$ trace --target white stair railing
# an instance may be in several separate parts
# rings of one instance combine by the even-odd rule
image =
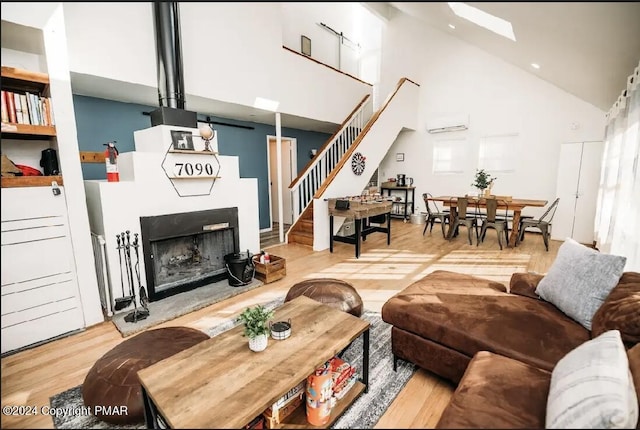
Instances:
[[[369,95],[366,100],[352,113],[343,126],[317,155],[302,177],[297,181],[291,189],[292,197],[294,222],[297,220],[313,199],[313,196],[344,155],[349,149],[373,114],[372,109],[372,101]]]

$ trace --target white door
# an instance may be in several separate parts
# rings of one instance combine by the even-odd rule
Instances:
[[[559,160],[557,186],[557,195],[560,199],[557,211],[553,220],[552,238],[560,240],[570,237],[581,243],[592,244],[594,240],[594,227],[603,148],[603,142],[599,141],[562,143]]]
[[[283,224],[293,224],[293,210],[291,192],[288,187],[291,182],[295,179],[297,173],[295,140],[290,138],[281,138],[281,155],[282,183],[278,184],[278,172],[276,148],[277,140],[273,137],[269,137],[268,143],[269,147],[269,163],[271,214],[271,222],[279,222],[278,187],[282,188],[283,204]]]

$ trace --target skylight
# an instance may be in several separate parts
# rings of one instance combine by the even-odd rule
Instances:
[[[473,7],[461,2],[448,2],[449,6],[456,15],[472,22],[498,34],[511,40],[516,41],[512,26],[510,22]]]

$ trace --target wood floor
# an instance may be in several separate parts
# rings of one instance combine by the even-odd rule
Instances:
[[[445,241],[436,225],[432,234],[421,235],[424,226],[392,220],[392,245],[386,246],[386,234],[371,234],[363,245],[361,257],[355,260],[353,245],[334,243],[334,254],[327,251],[315,252],[309,247],[295,244],[270,247],[269,252],[287,259],[287,276],[283,279],[154,327],[173,326],[187,326],[199,329],[206,329],[254,304],[266,302],[285,293],[294,283],[308,278],[331,277],[346,280],[356,287],[363,299],[366,309],[379,311],[387,299],[416,280],[435,270],[449,270],[490,278],[507,284],[511,274],[518,271],[546,272],[556,255],[560,242],[551,241],[550,250],[546,252],[540,235],[527,233],[525,240],[516,248],[506,248],[500,252],[494,231],[489,230],[485,242],[479,246],[467,244],[464,228],[459,237],[450,242]],[[93,363],[123,339],[111,322],[105,322],[78,333],[1,359],[1,392],[2,406],[15,405],[48,406],[50,396],[81,384]],[[425,371],[418,370],[378,423],[376,428],[434,428],[454,389],[452,385]],[[1,428],[53,428],[51,417],[43,415],[16,417],[2,414]]]

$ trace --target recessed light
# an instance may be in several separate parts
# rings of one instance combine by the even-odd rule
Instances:
[[[540,69],[540,65],[536,63],[531,63],[531,66],[536,69]]]
[[[455,29],[456,28],[455,25],[451,24],[448,24],[448,27],[452,29]]]

